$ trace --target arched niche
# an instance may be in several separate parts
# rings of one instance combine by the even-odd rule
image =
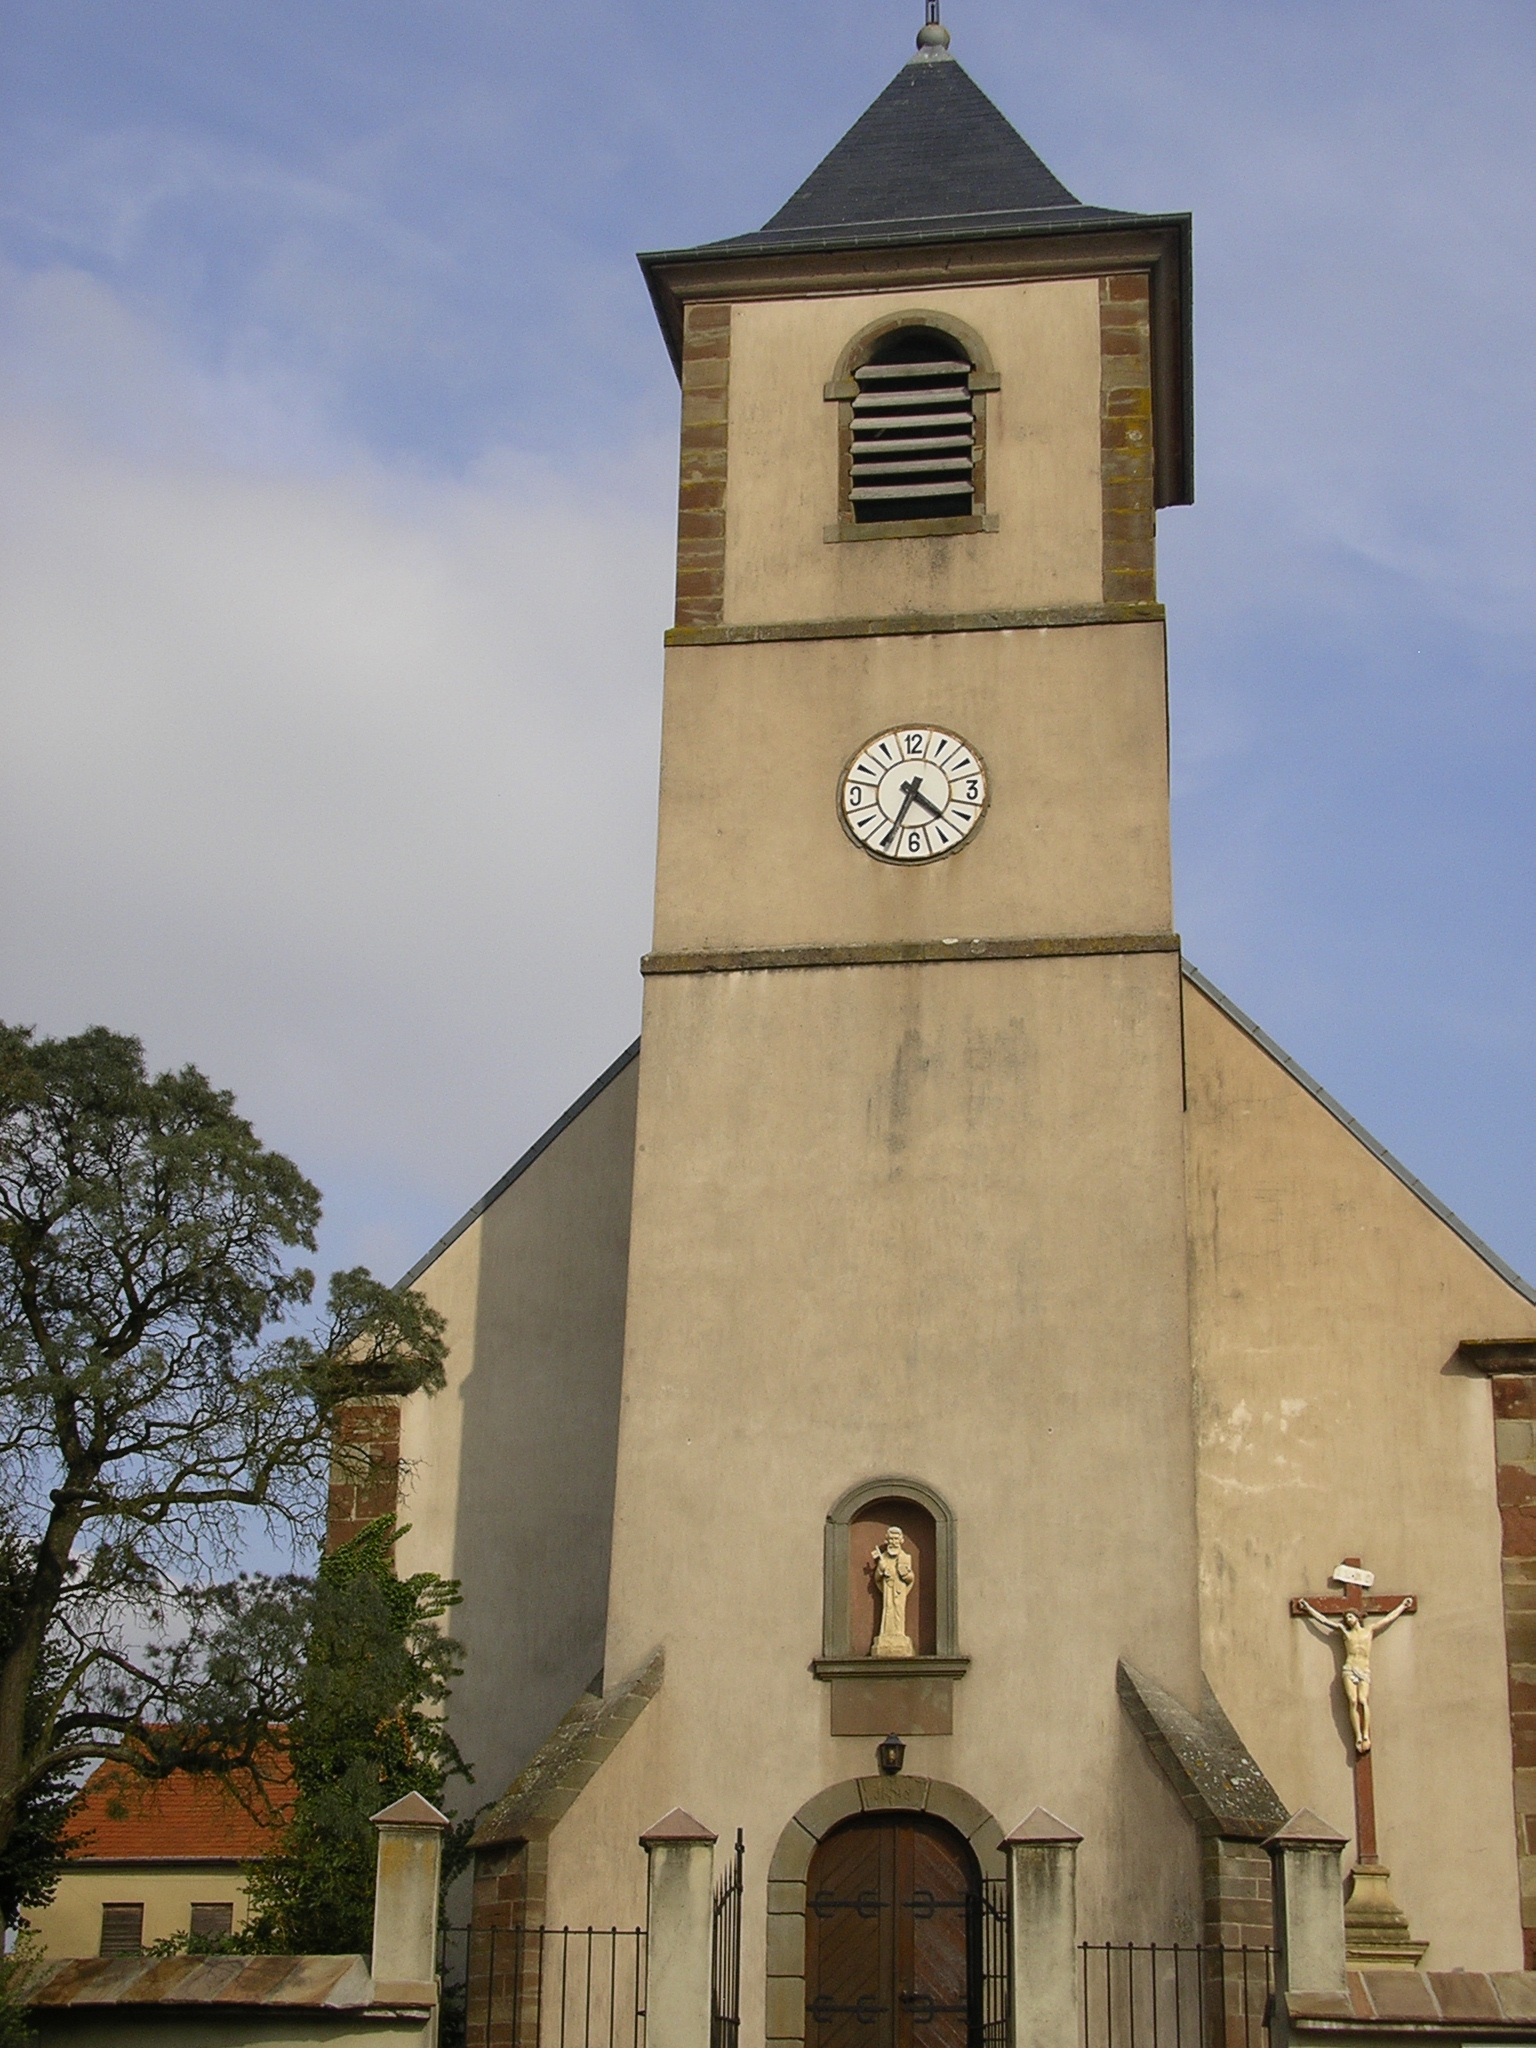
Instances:
[[[827,1514],[824,1536],[823,1660],[868,1660],[875,1619],[874,1597],[865,1568],[869,1552],[890,1522],[902,1526],[918,1566],[914,1643],[919,1655],[910,1664],[926,1663],[930,1659],[958,1660],[958,1577],[955,1515],[944,1497],[924,1482],[907,1476],[885,1475],[849,1487]]]

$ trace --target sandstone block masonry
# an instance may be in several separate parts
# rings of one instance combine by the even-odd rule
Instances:
[[[685,308],[681,373],[682,397],[677,570],[675,624],[679,627],[720,626],[724,617],[727,430],[731,313],[730,303],[698,303]]]
[[[1101,431],[1101,478],[1103,497],[1103,595],[1106,603],[1143,603],[1155,600],[1155,530],[1150,308],[1146,273],[1136,272],[1103,277],[1100,281]]]
[[[399,1505],[400,1457],[400,1401],[393,1396],[346,1403],[337,1413],[327,1505],[326,1548],[329,1553],[345,1545],[381,1516],[395,1513]]]
[[[1536,1969],[1536,1373],[1496,1375],[1492,1381],[1502,1538],[1502,1566],[1514,1779],[1515,1817],[1520,1873],[1525,1968]]]

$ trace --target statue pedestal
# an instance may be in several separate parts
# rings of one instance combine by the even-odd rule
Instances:
[[[1390,1895],[1390,1868],[1373,1858],[1355,1863],[1344,1913],[1347,1965],[1363,1968],[1397,1967],[1417,1970],[1429,1944],[1413,1939],[1407,1918]]]
[[[873,1658],[911,1658],[915,1655],[913,1642],[906,1634],[892,1635],[881,1633],[874,1638],[870,1653]]]

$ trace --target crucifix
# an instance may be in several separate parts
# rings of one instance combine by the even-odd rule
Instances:
[[[1417,1609],[1416,1595],[1390,1595],[1373,1592],[1374,1574],[1364,1569],[1358,1557],[1345,1558],[1330,1577],[1343,1591],[1319,1596],[1296,1596],[1289,1602],[1292,1617],[1310,1619],[1343,1638],[1344,1657],[1341,1675],[1354,1741],[1353,1766],[1357,1856],[1361,1863],[1378,1863],[1370,1723],[1370,1654],[1373,1638],[1401,1616]]]

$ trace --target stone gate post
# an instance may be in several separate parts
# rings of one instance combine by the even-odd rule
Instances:
[[[1275,2000],[1272,2034],[1275,2048],[1284,2048],[1289,2039],[1288,2000],[1292,1994],[1347,1999],[1343,1888],[1340,1858],[1347,1839],[1304,1808],[1265,1842],[1272,1859],[1275,1927]]]
[[[408,1998],[407,1986],[424,2002],[436,2004],[437,1946],[442,1837],[450,1821],[421,1795],[412,1792],[371,1817],[378,1834],[371,1971],[375,1982],[375,1997]]]
[[[648,1898],[646,2032],[648,2048],[710,2048],[713,1911],[713,1849],[717,1837],[686,1811],[677,1807],[639,1838],[648,1858]]]
[[[1076,1852],[1082,1836],[1039,1806],[1003,1841],[1008,1867],[1011,2048],[1079,2048],[1079,2010],[1076,1895]]]

